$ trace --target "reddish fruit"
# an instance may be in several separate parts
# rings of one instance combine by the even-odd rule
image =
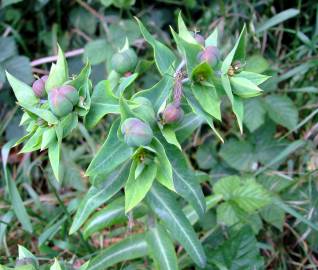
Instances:
[[[48,76],[46,75],[44,76],[43,76],[39,79],[35,80],[32,85],[32,88],[34,92],[37,97],[42,98],[46,96],[45,86],[46,80],[47,82]]]
[[[163,112],[162,118],[165,124],[166,123],[168,124],[173,123],[179,121],[183,118],[184,113],[181,107],[173,103],[171,103],[167,105]]]

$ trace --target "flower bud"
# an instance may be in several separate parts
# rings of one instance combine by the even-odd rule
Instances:
[[[43,76],[39,79],[35,80],[32,85],[32,88],[34,92],[37,97],[41,98],[46,96],[45,86],[46,80],[47,82],[48,76],[46,75],[44,76]]]
[[[151,141],[153,137],[153,133],[152,130],[148,124],[144,122],[137,118],[127,118],[123,123],[121,127],[122,134],[124,135],[124,139],[127,144],[132,147],[136,147],[148,145]]]
[[[49,101],[49,105],[51,110],[56,116],[61,117],[65,116],[71,112],[72,112],[74,106],[78,103],[79,99],[79,96],[77,91],[74,87],[67,85],[57,88],[53,88],[53,89],[49,91],[48,99]]]
[[[133,72],[137,64],[138,58],[137,60],[137,56],[134,50],[130,48],[129,49],[119,52],[113,55],[111,62],[113,69],[117,72],[121,74],[124,74],[128,72]]]
[[[167,105],[163,112],[162,117],[164,123],[168,124],[173,123],[179,121],[183,118],[184,113],[181,107],[173,103],[171,103]]]
[[[200,45],[205,46],[205,40],[203,36],[197,33],[193,32],[192,34],[195,39]]]
[[[203,51],[199,53],[198,57],[200,62],[204,62],[205,61],[210,65],[213,67],[216,67],[220,59],[220,53],[217,47],[213,46],[207,46]]]

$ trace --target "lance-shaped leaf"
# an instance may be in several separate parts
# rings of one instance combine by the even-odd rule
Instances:
[[[150,251],[150,254],[155,261],[156,269],[165,270],[177,270],[179,269],[177,261],[177,258],[173,243],[169,235],[162,225],[156,223],[156,226],[151,228],[147,234],[146,240]]]
[[[94,158],[91,162],[86,172],[86,175],[92,176],[100,174],[108,174],[125,161],[131,157],[132,153],[132,149],[123,142],[117,138],[117,131],[119,127],[119,121],[117,120],[112,126],[110,130],[107,138],[105,142]]]
[[[240,130],[241,133],[243,133],[243,127],[244,109],[244,105],[242,99],[240,97],[234,96],[233,101],[233,106],[232,108],[237,120]]]
[[[60,161],[61,145],[61,141],[59,140],[54,140],[50,145],[48,149],[48,152],[49,160],[55,177],[59,182],[60,178],[59,171],[60,165]]]
[[[103,80],[96,85],[93,92],[91,99],[91,108],[86,116],[85,121],[85,125],[89,128],[94,127],[101,119],[101,118],[110,113],[119,114],[119,101],[117,97],[113,94],[109,80]]]
[[[172,236],[182,245],[195,263],[199,266],[203,268],[206,263],[206,257],[203,248],[192,227],[188,220],[185,216],[177,202],[173,193],[168,190],[159,184],[155,182],[147,196],[147,201],[151,208],[161,219],[165,227],[170,231]]]
[[[236,76],[233,77],[238,78],[244,78],[257,85],[259,85],[263,83],[271,77],[269,76],[268,76],[260,74],[254,72],[246,71],[242,71],[239,73],[234,75]]]
[[[174,191],[175,189],[174,185],[173,180],[172,168],[169,160],[166,154],[165,150],[163,146],[157,138],[154,138],[151,143],[150,145],[156,152],[156,162],[158,163],[157,170],[157,174],[156,176],[158,181],[169,189]]]
[[[57,120],[56,116],[49,110],[35,107],[28,105],[24,105],[26,106],[23,106],[28,113],[31,113],[37,116],[45,121],[50,125],[54,125],[58,123],[58,118]]]
[[[124,261],[142,257],[148,254],[148,247],[145,238],[145,234],[135,234],[125,239],[120,242],[113,245],[102,251],[94,258],[90,261],[87,270],[103,270],[117,263]]]
[[[151,187],[157,173],[157,166],[153,161],[149,164],[145,165],[141,173],[137,177],[135,174],[136,169],[137,165],[138,165],[136,161],[133,161],[127,182],[125,186],[125,211],[126,213],[131,210],[139,203],[142,201]]]
[[[18,245],[18,248],[19,260],[27,259],[31,259],[33,265],[38,267],[39,265],[37,258],[27,249],[24,247],[20,245]]]
[[[150,88],[137,92],[133,97],[133,98],[140,97],[138,96],[144,97],[150,100],[152,103],[155,112],[157,112],[161,106],[165,101],[170,94],[172,90],[173,84],[173,79],[170,75],[165,75],[160,81]]]
[[[201,106],[196,99],[193,94],[191,90],[188,86],[185,86],[184,88],[184,92],[187,100],[194,113],[195,113],[201,117],[206,121],[213,131],[218,138],[223,142],[224,142],[223,139],[214,126],[212,117],[203,110]]]
[[[192,72],[194,68],[198,63],[198,55],[202,48],[198,43],[190,43],[186,41],[182,38],[171,28],[170,28],[174,39],[178,47],[178,49],[185,59],[186,61],[188,74],[192,74]]]
[[[112,173],[106,177],[106,179],[99,187],[92,186],[82,200],[77,211],[70,229],[70,234],[71,234],[78,230],[81,226],[95,209],[107,201],[121,189],[129,174],[129,168],[130,163],[127,163],[120,167]]]
[[[262,90],[254,83],[245,78],[233,76],[234,77],[230,77],[230,82],[232,83],[233,87],[233,92],[238,96],[244,98],[249,98],[257,96],[261,94],[262,92]]]
[[[87,62],[85,66],[84,67],[80,72],[74,79],[69,82],[69,85],[72,85],[75,89],[79,90],[89,79],[89,77],[91,73],[91,65]]]
[[[246,25],[244,25],[239,37],[235,45],[231,51],[226,57],[223,62],[221,68],[222,74],[227,74],[228,71],[230,66],[231,66],[232,62],[236,60],[243,61],[245,60],[245,56],[246,38]]]
[[[34,93],[32,88],[30,86],[19,80],[6,71],[6,75],[9,83],[13,90],[16,98],[21,106],[23,107],[25,106],[30,107],[38,103],[38,99]]]
[[[200,185],[195,176],[194,172],[188,167],[187,162],[182,152],[175,147],[171,145],[166,147],[167,154],[171,162],[173,173],[174,187],[175,185],[176,192],[180,195],[191,204],[201,218],[204,215],[206,208],[204,196]]]
[[[172,51],[165,45],[162,43],[156,40],[147,30],[139,19],[135,17],[139,25],[140,30],[145,39],[152,47],[154,51],[154,55],[156,64],[158,69],[161,74],[162,75],[167,74],[167,72],[171,71],[171,66],[176,62],[176,58]]]
[[[181,150],[182,150],[181,145],[180,145],[176,136],[176,134],[174,130],[171,126],[163,126],[161,129],[162,134],[166,140],[169,144],[172,144],[179,148]]]
[[[31,222],[20,195],[16,185],[11,176],[7,167],[7,163],[11,147],[15,144],[15,140],[11,140],[4,145],[2,146],[1,153],[3,167],[5,182],[6,180],[6,187],[7,187],[10,198],[11,204],[14,212],[16,216],[21,223],[23,228],[27,231],[31,233],[32,233],[33,230]],[[0,234],[1,236],[1,231]]]
[[[203,117],[200,116],[192,112],[187,114],[186,114],[182,120],[175,129],[174,131],[175,131],[177,138],[180,143],[184,142],[188,137],[190,137],[193,132],[200,126],[201,126],[204,121]]]
[[[59,45],[58,48],[58,56],[56,64],[52,64],[48,79],[47,80],[45,84],[45,88],[48,93],[52,88],[61,86],[62,85],[68,80],[68,68],[66,60],[64,53],[60,47]]]
[[[116,90],[116,95],[121,96],[128,87],[133,84],[133,82],[137,79],[138,75],[138,73],[135,73],[127,77],[124,77],[120,78],[119,85],[117,89]]]
[[[110,203],[104,208],[96,213],[89,219],[85,225],[83,233],[85,238],[87,238],[94,233],[102,230],[116,224],[122,224],[128,221],[128,217],[125,213],[125,200],[123,196],[116,199]],[[142,216],[146,213],[146,207],[144,204],[140,204],[135,207],[131,213],[132,213],[134,219],[138,218]]]
[[[187,42],[195,44],[199,44],[198,43],[193,36],[188,30],[184,22],[180,10],[178,17],[178,32],[179,36]]]

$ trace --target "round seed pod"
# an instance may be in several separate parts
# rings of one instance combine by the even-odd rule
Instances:
[[[119,52],[114,54],[111,61],[112,66],[115,71],[121,74],[124,74],[128,72],[133,72],[137,64],[138,59],[136,54],[134,50],[130,48],[126,50],[121,52]]]
[[[44,76],[43,76],[39,79],[35,80],[32,85],[33,92],[34,92],[37,97],[42,98],[46,96],[45,86],[46,80],[47,82],[48,76],[46,75]]]
[[[162,117],[164,123],[168,124],[177,122],[183,119],[184,113],[181,107],[173,103],[171,103],[167,105],[163,112]]]
[[[121,129],[123,136],[124,134],[124,139],[127,144],[132,147],[146,146],[150,143],[153,137],[153,132],[149,125],[146,123],[137,118],[127,118],[122,124]]]

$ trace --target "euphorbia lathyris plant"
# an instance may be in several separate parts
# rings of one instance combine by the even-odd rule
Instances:
[[[113,56],[112,63],[113,69],[110,73],[108,79],[97,83],[91,95],[90,68],[87,64],[79,75],[70,80],[64,55],[60,49],[57,64],[53,65],[48,78],[41,78],[33,85],[33,89],[7,74],[19,103],[25,112],[22,121],[27,127],[28,135],[18,142],[27,140],[21,152],[49,149],[49,156],[55,177],[59,178],[59,160],[62,138],[68,135],[77,124],[79,116],[83,117],[86,126],[91,129],[104,117],[109,114],[116,115],[112,124],[105,142],[91,162],[86,171],[92,185],[79,206],[70,229],[71,234],[78,230],[84,225],[84,236],[88,237],[95,232],[113,224],[124,223],[127,215],[130,219],[140,218],[148,224],[143,233],[133,235],[104,251],[89,262],[88,269],[103,269],[122,260],[132,259],[149,254],[153,257],[157,269],[178,269],[177,257],[173,245],[174,239],[183,247],[194,263],[200,267],[205,267],[207,263],[205,251],[192,226],[210,208],[222,201],[219,206],[220,211],[230,211],[234,201],[241,210],[242,215],[252,213],[269,202],[269,193],[252,179],[244,183],[235,178],[225,179],[218,184],[213,195],[205,197],[195,174],[182,150],[182,143],[203,123],[207,123],[219,139],[223,141],[221,134],[214,127],[214,121],[222,121],[221,108],[223,97],[229,100],[241,131],[244,114],[243,99],[253,97],[262,93],[258,85],[264,82],[268,77],[260,74],[244,71],[245,58],[246,28],[244,27],[234,47],[223,61],[219,50],[217,29],[205,39],[200,35],[188,31],[180,15],[178,21],[178,33],[171,29],[172,35],[177,47],[176,53],[154,38],[137,18],[142,35],[153,49],[155,62],[162,79],[150,89],[136,91],[134,82],[138,79],[138,59],[134,50],[130,48],[128,42]],[[246,190],[255,192],[258,196],[249,206],[238,199]],[[111,202],[101,211],[97,212],[88,220],[93,211],[108,201]],[[182,209],[179,195],[190,204]],[[240,216],[236,218],[233,223],[240,221]]]

